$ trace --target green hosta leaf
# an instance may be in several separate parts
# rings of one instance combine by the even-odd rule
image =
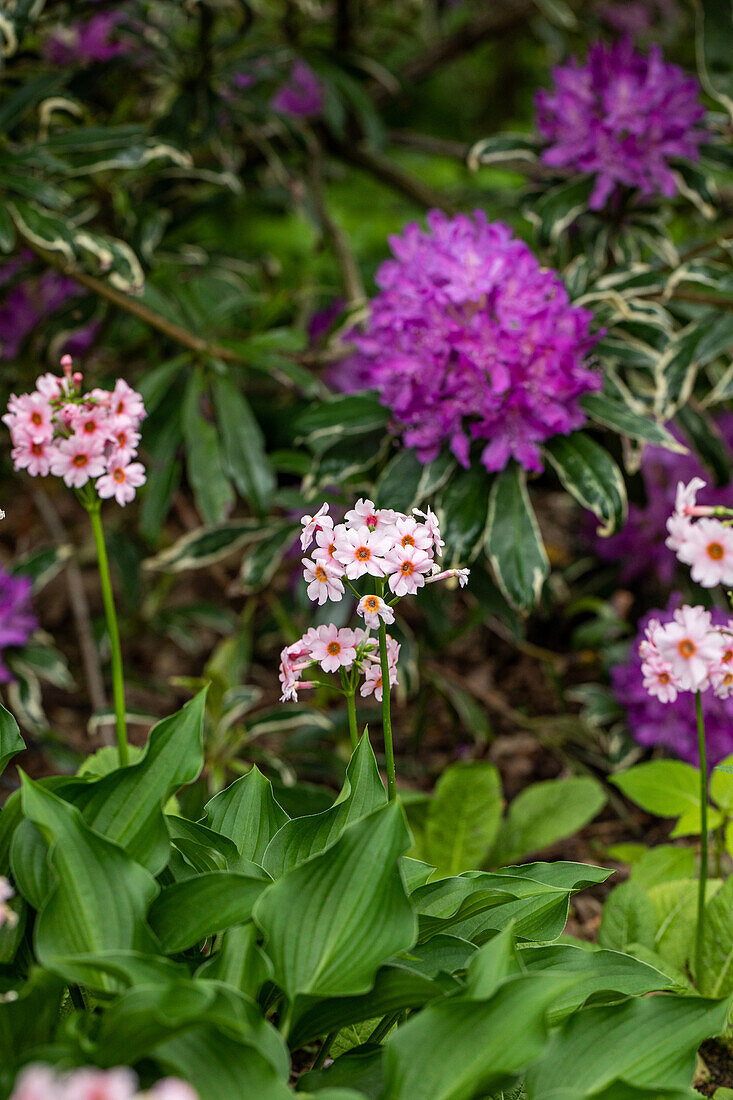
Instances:
[[[634,864],[631,871],[630,881],[646,889],[664,882],[695,877],[695,854],[693,848],[684,848],[671,845],[659,845],[646,851]]]
[[[37,910],[41,909],[51,887],[51,878],[48,863],[48,845],[36,825],[26,818],[19,823],[13,835],[10,851],[10,864],[14,880],[22,896]]]
[[[631,882],[618,885],[609,896],[604,906],[599,935],[599,943],[603,947],[625,952],[630,944],[641,944],[654,949],[657,921],[655,908],[646,890],[641,886]]]
[[[208,802],[205,808],[211,829],[232,839],[240,854],[256,863],[261,863],[267,846],[278,831],[290,819],[274,797],[270,781],[266,779],[255,765],[248,773]]]
[[[588,998],[602,993],[608,995],[641,996],[654,991],[669,989],[672,984],[667,976],[651,966],[619,951],[586,949],[566,944],[555,944],[541,947],[528,946],[520,951],[521,963],[530,972],[576,974],[581,980],[565,993],[560,996],[551,1009],[550,1022],[556,1024],[587,1002]]]
[[[138,950],[151,953],[155,950],[154,940],[145,922],[145,915],[159,888],[150,873],[138,864],[118,845],[91,830],[77,809],[23,775],[22,780],[22,801],[24,813],[40,830],[49,846],[49,860],[54,873],[55,883],[38,915],[34,933],[34,945],[39,962],[64,975],[64,957],[110,950]]]
[[[702,974],[695,974],[696,984],[702,995],[713,997],[726,997],[733,993],[733,878],[728,878],[706,906],[704,930],[702,946]]]
[[[450,563],[465,563],[476,557],[480,550],[487,525],[489,478],[482,466],[478,465],[469,470],[462,470],[453,476],[441,495],[439,508],[442,522],[442,532],[446,545],[446,554]]]
[[[530,1067],[526,1080],[528,1100],[583,1100],[594,1097],[624,1096],[623,1091],[611,1092],[611,1086],[622,1083],[642,1091],[641,1096],[655,1096],[676,1090],[685,1095],[693,1080],[697,1049],[704,1039],[720,1033],[728,1013],[728,1002],[665,994],[653,997],[633,999],[620,1006],[593,1007],[575,1014],[553,1039],[545,1055]]]
[[[198,969],[196,977],[223,982],[234,987],[251,998],[256,999],[264,982],[272,978],[272,965],[258,944],[258,932],[252,921],[229,929],[220,939],[220,946],[218,951]]]
[[[3,1052],[3,1065],[0,1072],[23,1061],[24,1052],[50,1042],[57,1027],[62,998],[65,992],[65,985],[56,976],[34,965],[26,981],[19,988],[17,998],[3,998],[0,1002],[0,1048]]]
[[[259,1051],[215,1027],[200,1027],[165,1042],[158,1046],[154,1053],[156,1058],[170,1073],[190,1081],[196,1090],[199,1100],[221,1100],[225,1097],[251,1097],[260,1100],[292,1100],[292,1092],[272,1064]]]
[[[611,781],[630,799],[649,812],[666,817],[681,817],[673,835],[679,836],[700,831],[700,781],[699,770],[688,764],[678,761],[653,761],[634,766],[625,772],[611,777]],[[723,819],[718,811],[709,807],[709,827],[716,828]]]
[[[385,1053],[385,1094],[392,1100],[471,1100],[506,1084],[542,1053],[547,1042],[546,1012],[559,995],[574,978],[528,975],[508,979],[493,997],[484,1001],[457,999],[431,1005],[404,1024],[387,1042]]]
[[[594,393],[584,395],[578,403],[591,419],[633,439],[642,440],[681,454],[686,450],[664,426],[636,411],[627,404],[611,398],[604,394]]]
[[[621,472],[609,454],[598,443],[582,432],[575,432],[568,436],[555,436],[544,448],[545,453],[565,489],[585,507],[591,510],[601,522],[598,533],[605,536],[619,529],[625,521],[627,512],[626,490]]]
[[[356,1096],[377,1100],[384,1096],[383,1048],[379,1045],[374,1043],[367,1043],[353,1049],[339,1058],[328,1069],[321,1071],[311,1071],[300,1078],[299,1091],[308,1090],[306,1096],[319,1100],[354,1100],[351,1093],[352,1086],[360,1089]]]
[[[710,780],[710,795],[716,805],[729,814],[733,812],[733,755],[729,755],[714,768]]]
[[[292,1002],[297,995],[337,996],[368,992],[381,962],[415,943],[417,922],[407,898],[396,861],[409,848],[410,840],[402,809],[395,803],[382,807],[348,827],[334,845],[292,870],[267,889],[255,906],[254,919],[265,935],[265,948],[273,962],[276,981]]]
[[[257,512],[262,513],[267,510],[276,487],[276,481],[266,453],[263,435],[249,405],[227,372],[213,377],[212,389],[217,418],[221,431],[224,454],[227,469],[241,495],[253,505]]]
[[[378,430],[386,430],[389,412],[372,393],[330,397],[314,405],[299,416],[296,422],[296,431],[314,453],[321,454],[338,441]]]
[[[11,713],[0,704],[0,775],[12,757],[26,748],[25,743],[21,737],[17,723]]]
[[[232,871],[212,871],[163,888],[149,911],[148,920],[166,954],[174,954],[193,946],[207,937],[248,920],[251,915],[254,904],[270,881],[264,872],[260,878]]]
[[[491,489],[486,537],[486,549],[499,586],[502,592],[512,606],[523,611],[530,611],[538,601],[550,567],[537,522],[527,491],[525,471],[512,462],[495,479]]]
[[[716,0],[697,0],[697,34],[696,38],[698,71],[705,90],[725,107],[729,114],[733,115],[733,71],[731,67],[731,57],[733,50],[733,17],[730,4]]]
[[[491,939],[474,954],[469,965],[461,998],[478,1001],[488,1000],[508,978],[522,973],[525,969],[518,953],[515,940],[513,927],[511,925]]]
[[[28,908],[21,897],[16,895],[4,903],[10,916],[5,918],[0,925],[0,967],[8,966],[13,963],[19,947],[23,939],[26,927],[28,914]]]
[[[387,800],[368,735],[365,730],[348,766],[344,786],[333,806],[319,814],[296,818],[286,822],[273,838],[264,854],[263,867],[274,879],[329,846],[340,836],[346,827],[369,814]]]
[[[204,391],[204,381],[202,372],[198,371],[191,375],[185,394],[183,405],[183,430],[186,447],[188,479],[194,494],[198,510],[207,524],[219,523],[227,514],[234,503],[234,496],[230,482],[225,472],[217,427],[204,417],[200,407]]]
[[[425,829],[422,854],[427,861],[434,864],[440,874],[453,875],[480,865],[495,838],[501,818],[502,798],[500,775],[494,765],[482,761],[452,765],[445,771],[438,782],[429,809]]]
[[[362,996],[332,997],[327,999],[299,998],[296,1003],[290,1039],[293,1048],[298,1047],[337,1028],[343,1027],[410,1008],[418,1008],[436,998],[444,996],[445,990],[441,985],[427,977],[393,966],[385,966],[378,971],[372,988]]]
[[[241,857],[233,841],[197,822],[193,822],[176,815],[166,815],[166,825],[174,848],[183,856],[188,868],[187,873],[176,873],[176,879],[189,878],[192,874],[213,870],[243,870],[246,874],[254,866]]]
[[[144,754],[139,761],[94,781],[72,781],[62,793],[80,809],[87,824],[96,831],[119,843],[135,859],[156,873],[168,862],[169,838],[163,814],[163,808],[171,795],[182,786],[193,781],[199,774],[203,765],[202,733],[206,694],[205,688],[178,712],[156,724],[151,731]]]
[[[578,831],[596,816],[605,804],[606,797],[601,784],[591,777],[570,777],[537,783],[525,788],[513,801],[501,826],[495,847],[490,856],[491,864],[502,865],[513,863],[530,853],[536,852]]]
[[[144,562],[144,569],[179,572],[191,569],[200,569],[222,560],[239,551],[246,545],[262,537],[266,532],[258,522],[252,519],[242,519],[229,521],[198,529],[185,535],[171,546]]]
[[[684,972],[688,961],[693,952],[694,936],[697,918],[697,883],[688,879],[662,883],[650,888],[648,892],[655,909],[657,929],[653,946],[660,956],[676,968]],[[708,902],[713,898],[720,887],[720,880],[708,880],[706,896]]]

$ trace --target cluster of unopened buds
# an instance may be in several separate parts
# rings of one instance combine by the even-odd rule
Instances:
[[[167,1078],[160,1081],[148,1091],[138,1092],[138,1081],[135,1073],[125,1066],[106,1070],[93,1067],[85,1067],[62,1073],[45,1064],[35,1064],[29,1066],[19,1074],[10,1100],[198,1100],[198,1093],[186,1082],[177,1078]]]
[[[663,625],[657,620],[650,620],[640,647],[644,688],[663,702],[673,703],[680,692],[698,693],[712,689],[715,695],[724,699],[733,693],[733,618],[723,625],[714,625],[710,613],[701,606],[684,605],[673,613],[673,621]],[[691,571],[691,577],[703,587],[711,588],[719,584],[733,585],[733,528],[716,516],[729,514],[728,509],[697,505],[696,494],[706,483],[699,478],[694,478],[688,484],[678,483],[674,513],[667,522],[668,537],[665,543]]]
[[[100,499],[114,498],[122,506],[133,500],[137,489],[146,481],[143,464],[134,460],[140,439],[140,425],[146,414],[142,397],[123,380],[118,378],[112,391],[96,388],[83,393],[81,372],[72,372],[72,359],[65,355],[61,361],[63,377],[47,373],[38,378],[34,392],[10,397],[7,414],[1,418],[9,428],[13,445],[12,456],[16,471],[24,469],[32,476],[60,476],[68,486],[79,490],[92,481]]]
[[[359,694],[382,699],[383,689],[381,658],[377,640],[369,632],[394,622],[394,605],[405,595],[416,593],[423,585],[455,577],[462,587],[468,582],[469,569],[442,569],[437,562],[444,545],[436,515],[428,508],[426,513],[417,509],[409,516],[390,509],[376,508],[371,500],[359,500],[353,509],[347,512],[342,523],[334,523],[327,504],[302,519],[301,548],[306,551],[315,543],[311,556],[302,559],[309,598],[318,604],[341,601],[349,589],[366,628],[340,628],[332,624],[309,629],[298,641],[282,650],[280,670],[283,701],[297,701],[297,690],[316,687],[319,682],[302,676],[317,665],[326,673],[340,672],[345,687],[347,675],[364,674]],[[386,648],[390,687],[396,683],[400,645],[386,633]],[[361,593],[354,583],[366,578],[371,591]]]

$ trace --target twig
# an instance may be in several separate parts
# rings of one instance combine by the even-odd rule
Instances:
[[[420,180],[404,170],[384,155],[367,150],[364,146],[339,145],[332,150],[342,160],[366,171],[394,190],[404,195],[412,202],[427,209],[438,208],[450,214],[458,212],[454,206],[445,196],[429,187]]]
[[[75,558],[71,557],[67,562],[65,572],[68,593],[90,699],[94,713],[101,714],[107,710],[107,701],[97,647],[94,642],[89,605],[84,588],[82,574]],[[57,548],[66,545],[68,541],[62,522],[51,499],[42,489],[35,488],[33,492],[37,509]],[[99,722],[104,745],[114,745],[111,723]]]

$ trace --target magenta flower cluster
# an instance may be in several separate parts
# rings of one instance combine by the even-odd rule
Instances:
[[[44,57],[52,64],[61,66],[78,65],[85,66],[95,63],[105,62],[128,53],[133,49],[133,41],[126,42],[119,39],[118,30],[123,17],[121,10],[96,13],[86,20],[56,28],[44,45]]]
[[[626,711],[628,726],[636,741],[647,747],[662,746],[680,758],[694,764],[699,763],[695,708],[692,696],[686,691],[679,692],[673,684],[669,671],[654,660],[654,651],[649,649],[650,636],[669,644],[669,650],[674,656],[674,646],[685,641],[684,623],[675,618],[678,600],[675,594],[666,610],[654,609],[640,621],[638,634],[625,662],[613,668],[611,675],[614,694]],[[704,708],[707,751],[710,764],[715,764],[733,752],[733,696],[723,684],[722,691],[707,691]],[[718,609],[710,611],[710,622],[699,620],[704,629],[701,635],[705,641],[709,628],[721,638],[728,627],[728,616]],[[723,648],[713,639],[715,657],[726,657],[727,646]],[[713,664],[721,671],[721,679],[725,679],[727,662],[721,659]]]
[[[604,560],[619,562],[621,566],[621,578],[625,583],[651,571],[663,584],[671,584],[677,568],[674,556],[670,555],[665,545],[667,517],[674,506],[676,485],[680,482],[688,483],[706,472],[695,452],[680,454],[660,447],[648,446],[644,452],[640,470],[647,500],[644,505],[630,504],[627,523],[622,530],[609,538],[591,537],[593,551]],[[714,424],[733,458],[733,415],[726,413],[717,417]],[[730,487],[710,488],[706,495],[706,502],[711,505],[725,505],[730,499]],[[679,433],[672,427],[672,433],[680,440]]]
[[[585,421],[577,400],[583,393],[600,388],[601,378],[584,361],[594,342],[589,332],[591,313],[570,304],[566,290],[556,273],[541,268],[531,250],[502,223],[489,223],[482,211],[450,218],[440,211],[429,212],[427,232],[414,223],[389,240],[394,258],[383,263],[377,273],[378,294],[372,301],[365,332],[351,334],[358,352],[331,377],[340,390],[377,389],[382,403],[392,410],[398,432],[424,463],[433,460],[446,442],[463,467],[469,466],[472,441],[485,441],[480,460],[489,471],[501,470],[513,456],[526,469],[542,470],[540,446],[548,437],[575,429]]]
[[[377,508],[371,500],[361,499],[345,515],[343,523],[335,524],[326,503],[314,514],[302,518],[301,550],[308,550],[315,543],[311,556],[302,560],[309,599],[318,604],[342,601],[347,586],[357,599],[356,613],[363,619],[366,629],[339,628],[333,623],[308,630],[298,641],[282,650],[280,669],[282,701],[297,701],[297,690],[315,687],[317,681],[302,678],[305,672],[319,666],[324,672],[365,676],[359,690],[363,698],[372,694],[382,700],[382,671],[378,643],[369,631],[394,622],[393,605],[404,595],[414,594],[425,585],[455,577],[463,588],[468,581],[469,569],[442,569],[435,561],[441,556],[443,544],[438,519],[429,507],[426,512],[415,509],[411,517],[391,509]],[[387,634],[386,641],[390,686],[397,682],[397,667],[400,645]],[[370,590],[362,595],[353,583],[370,578]]]
[[[32,581],[30,577],[21,575],[15,576],[0,568],[0,683],[7,682],[13,678],[2,658],[3,651],[9,648],[24,646],[37,626],[37,620],[31,608],[31,595]]]
[[[149,1091],[139,1092],[136,1074],[127,1067],[118,1067],[106,1070],[93,1067],[82,1067],[62,1074],[45,1064],[33,1064],[19,1073],[10,1100],[198,1100],[198,1093],[186,1082],[177,1078],[167,1078],[160,1081]]]
[[[674,159],[696,160],[706,133],[699,124],[706,111],[700,101],[698,82],[676,65],[665,62],[658,47],[653,45],[648,57],[636,51],[628,38],[611,45],[599,42],[592,46],[584,65],[575,58],[553,70],[553,89],[538,91],[536,125],[547,144],[541,159],[550,167],[596,177],[589,204],[592,209],[601,209],[620,186],[636,189],[643,196],[661,194],[672,198],[679,188],[673,170]]]
[[[295,60],[287,80],[276,91],[271,101],[272,110],[295,117],[306,118],[316,116],[322,112],[325,99],[324,88],[321,82],[310,66],[302,60]]]
[[[33,393],[10,397],[7,413],[1,418],[9,428],[13,445],[12,456],[16,471],[24,469],[32,476],[60,476],[69,487],[80,489],[93,480],[97,493],[102,499],[114,497],[122,507],[133,499],[137,490],[146,480],[143,464],[134,460],[140,439],[140,425],[146,414],[142,397],[122,379],[118,379],[112,391],[95,388],[85,393],[81,388],[82,374],[72,373],[70,356],[63,356],[64,377],[48,373],[38,378]]]

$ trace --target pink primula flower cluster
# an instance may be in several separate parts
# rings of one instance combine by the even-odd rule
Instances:
[[[167,1078],[160,1081],[149,1091],[139,1092],[137,1075],[128,1067],[118,1067],[106,1070],[93,1067],[84,1067],[65,1073],[59,1073],[48,1065],[34,1064],[21,1071],[17,1078],[10,1100],[198,1100],[198,1094],[187,1082],[176,1078]]]
[[[348,589],[357,599],[356,613],[364,620],[365,629],[338,628],[334,623],[310,629],[295,643],[282,651],[280,670],[282,701],[297,701],[297,690],[316,686],[316,681],[302,678],[306,671],[316,666],[328,673],[357,671],[365,676],[359,691],[363,697],[373,693],[379,701],[382,697],[382,668],[377,640],[370,637],[370,631],[394,622],[393,604],[404,595],[415,594],[424,584],[455,577],[462,587],[468,582],[469,569],[441,569],[437,561],[444,545],[436,515],[428,508],[426,513],[417,509],[409,516],[391,509],[377,508],[371,500],[361,499],[346,514],[342,523],[334,523],[326,503],[313,515],[302,517],[301,549],[311,551],[311,556],[302,560],[309,599],[318,604],[341,601]],[[390,686],[396,684],[399,644],[387,634],[387,650]],[[366,577],[370,587],[378,590],[360,594],[353,584]]]
[[[659,620],[652,619],[646,629],[646,635],[639,648],[642,659],[643,685],[649,693],[664,702],[674,703],[678,693],[705,691],[711,688],[719,698],[727,698],[733,689],[733,620],[722,626],[713,625],[710,613],[700,606],[685,605],[675,611],[671,622],[662,625]]]
[[[713,517],[714,507],[696,505],[697,492],[705,487],[705,482],[696,476],[688,484],[678,483],[674,513],[667,522],[668,537],[665,545],[675,552],[679,560],[690,567],[692,579],[703,587],[710,588],[720,585],[733,586],[733,529],[729,524]]]
[[[134,499],[137,490],[146,480],[143,464],[134,460],[140,439],[140,425],[146,414],[142,397],[122,379],[118,379],[112,391],[96,388],[84,393],[81,387],[82,376],[78,372],[71,374],[71,357],[65,356],[61,362],[64,369],[63,378],[49,373],[38,377],[34,392],[10,397],[7,412],[2,418],[10,431],[13,445],[12,456],[16,470],[26,470],[32,476],[60,476],[69,487],[80,489],[93,480],[98,495],[104,499],[113,497],[122,507]]]

